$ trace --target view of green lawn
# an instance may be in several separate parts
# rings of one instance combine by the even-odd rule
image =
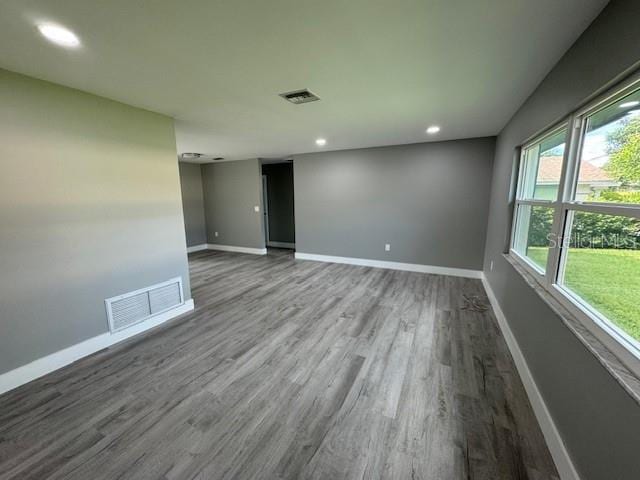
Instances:
[[[634,338],[640,340],[640,250],[571,248],[569,252],[565,272],[565,283],[568,287],[614,323]],[[539,265],[545,265],[548,249],[544,247],[529,247],[526,255]]]

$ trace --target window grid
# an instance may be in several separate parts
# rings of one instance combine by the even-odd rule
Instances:
[[[576,201],[581,157],[588,119],[590,115],[603,109],[621,99],[640,87],[640,78],[637,78],[611,95],[601,97],[586,107],[568,116],[564,121],[534,138],[522,146],[518,160],[519,164],[511,232],[510,253],[524,268],[535,276],[548,292],[585,324],[594,334],[622,358],[629,360],[629,352],[636,363],[629,365],[636,374],[640,375],[640,342],[632,337],[598,311],[578,295],[562,284],[567,263],[569,248],[563,245],[564,240],[570,238],[574,212],[583,212],[640,219],[640,204],[618,203],[608,203],[593,201]],[[556,200],[535,199],[535,178],[533,179],[534,191],[530,189],[531,179],[527,177],[532,172],[528,168],[526,156],[532,146],[539,145],[547,138],[563,130],[567,129],[561,172]],[[549,247],[545,270],[538,268],[529,258],[514,249],[518,241],[518,221],[523,220],[519,214],[521,208],[526,205],[553,208],[554,212],[551,232],[556,242]],[[620,346],[624,347],[624,352],[620,352]]]

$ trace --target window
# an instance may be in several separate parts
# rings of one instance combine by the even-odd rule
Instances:
[[[544,273],[547,265],[554,210],[550,207],[525,204],[521,204],[518,208],[518,217],[516,225],[516,240],[514,243],[514,248],[518,253],[524,257],[539,271]]]
[[[534,268],[540,273],[544,273],[547,265],[554,213],[554,206],[557,199],[565,150],[565,141],[568,129],[564,126],[547,135],[523,148],[521,160],[521,173],[516,202],[516,221],[514,235],[513,249]]]
[[[573,213],[569,228],[571,236],[566,244],[563,267],[559,283],[586,307],[603,316],[635,340],[640,340],[640,251],[636,246],[637,236],[640,231],[640,221],[630,217],[578,211]]]
[[[584,117],[584,134],[581,139],[578,178],[574,199],[581,201],[606,202],[640,204],[640,89]]]
[[[521,152],[511,251],[514,257],[538,278],[542,286],[566,305],[597,335],[613,339],[640,360],[640,80],[615,93],[599,100],[570,116],[566,122],[524,145]]]

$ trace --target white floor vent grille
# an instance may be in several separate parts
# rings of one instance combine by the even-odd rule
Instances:
[[[181,276],[165,282],[107,299],[105,302],[110,331],[114,333],[144,321],[156,315],[167,311],[184,303]]]

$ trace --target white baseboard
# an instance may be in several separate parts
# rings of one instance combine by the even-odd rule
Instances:
[[[454,268],[426,265],[385,261],[358,258],[333,256],[296,252],[295,259],[318,261],[323,262],[347,264],[380,268],[407,271],[472,278],[480,279],[483,276],[482,271],[476,270]]]
[[[267,255],[267,248],[255,248],[236,246],[225,245],[213,244],[207,244],[207,249],[232,252],[253,254],[262,255]]]
[[[187,247],[187,253],[191,253],[200,251],[208,249],[207,248],[207,244],[205,243],[206,244],[202,244],[191,246],[192,247]]]
[[[0,394],[4,393],[61,368],[98,351],[102,350],[155,327],[169,320],[193,310],[194,306],[193,300],[189,299],[183,304],[173,309],[157,315],[144,322],[135,325],[127,329],[112,334],[107,332],[91,338],[79,343],[36,360],[32,362],[0,375]]]
[[[511,354],[543,434],[561,479],[562,480],[581,480],[558,430],[530,371],[525,358],[501,308],[494,293],[483,274],[482,280],[483,284],[501,330]]]
[[[291,249],[295,249],[295,243],[286,242],[270,241],[267,244],[268,247],[282,248]]]

